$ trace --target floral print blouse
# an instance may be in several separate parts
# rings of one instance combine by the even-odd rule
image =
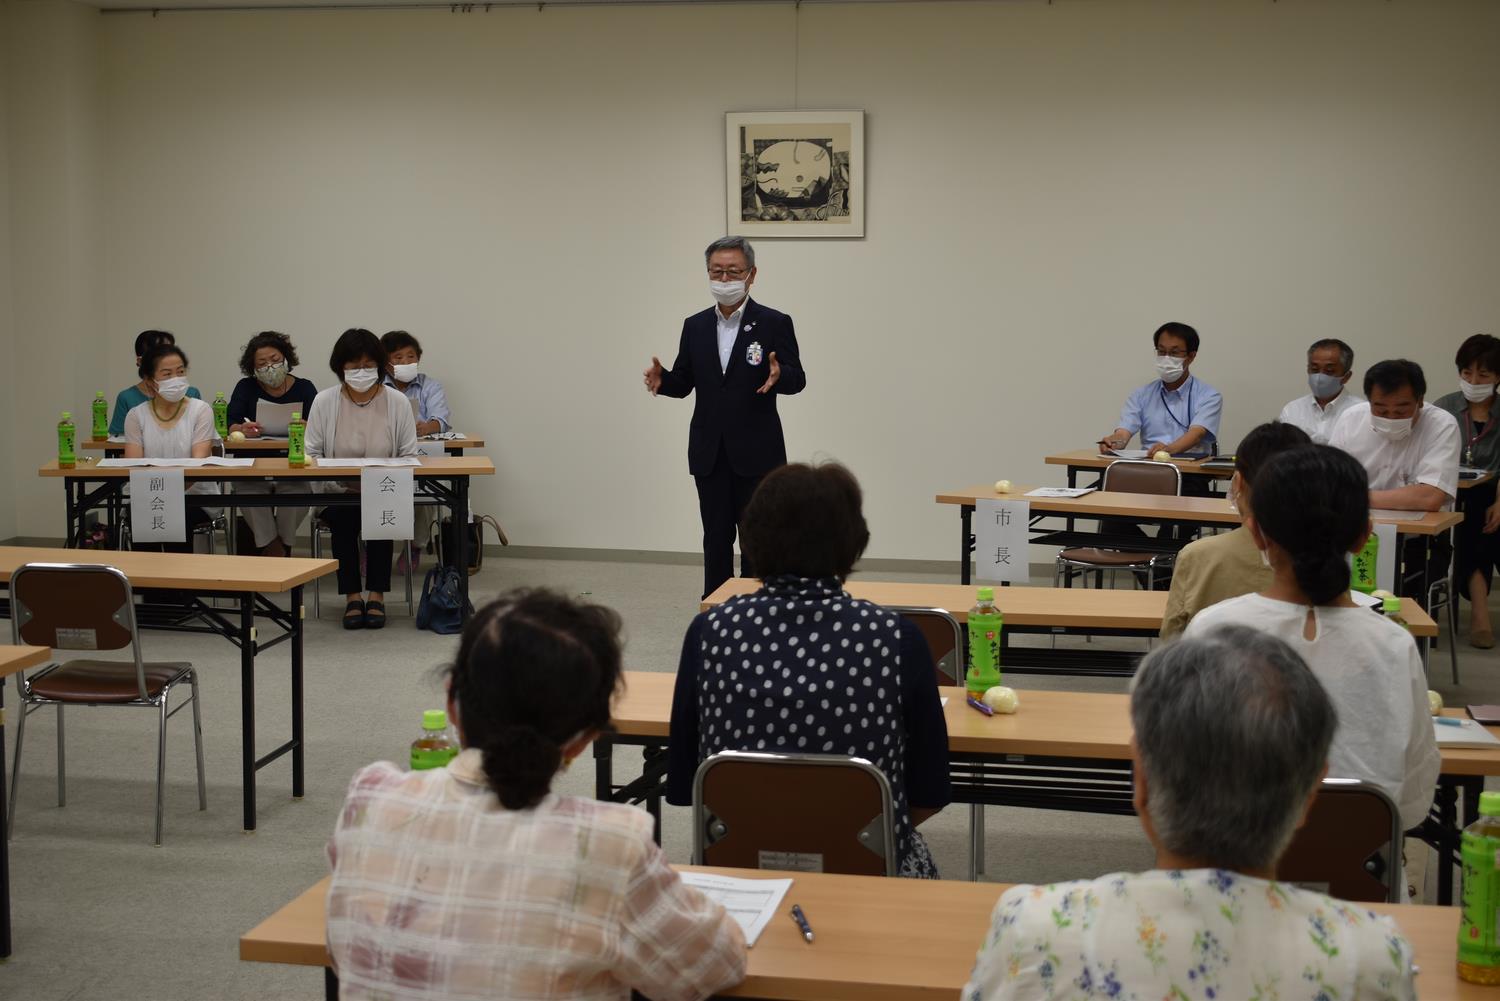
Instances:
[[[1221,870],[1206,869],[1107,875],[1095,880],[1043,886],[1019,885],[1004,893],[994,909],[991,927],[961,1001],[1119,999],[1123,1001],[1375,1001],[1416,999],[1411,947],[1391,920],[1358,905],[1283,884]]]

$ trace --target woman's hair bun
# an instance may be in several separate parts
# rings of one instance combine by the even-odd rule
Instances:
[[[483,767],[489,785],[495,791],[504,807],[513,810],[526,809],[536,805],[550,790],[551,782],[562,762],[562,749],[533,726],[526,724],[508,724],[497,727],[483,747]]]

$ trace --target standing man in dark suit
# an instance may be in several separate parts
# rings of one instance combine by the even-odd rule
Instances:
[[[762,476],[786,462],[785,444],[776,404],[776,394],[798,394],[806,385],[791,317],[748,298],[757,273],[753,248],[744,237],[728,236],[712,242],[705,251],[710,291],[717,305],[684,320],[678,355],[670,371],[655,356],[644,374],[647,391],[680,399],[697,390],[689,437],[689,468],[696,481],[702,522],[705,574],[704,597],[733,575],[733,547],[740,518]],[[742,555],[741,575],[754,576],[753,569]]]

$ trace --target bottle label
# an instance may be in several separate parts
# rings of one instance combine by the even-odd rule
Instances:
[[[445,767],[458,753],[458,748],[448,748],[422,749],[415,748],[411,749],[411,770],[424,770]]]
[[[975,615],[971,613],[968,623],[969,645],[969,669],[966,676],[966,688],[973,692],[981,693],[1001,683],[1000,665],[1001,625],[998,615]]]
[[[1461,847],[1462,870],[1461,917],[1459,927],[1458,962],[1477,966],[1500,968],[1500,949],[1496,939],[1497,927],[1500,923],[1500,838],[1475,834],[1466,831],[1462,834]]]

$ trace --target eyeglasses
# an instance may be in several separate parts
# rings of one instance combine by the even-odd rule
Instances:
[[[1159,357],[1170,357],[1178,359],[1185,359],[1188,352],[1184,349],[1178,348],[1174,348],[1169,350],[1165,350],[1157,349],[1155,354]]]
[[[710,268],[707,273],[711,279],[721,281],[726,280],[733,281],[737,281],[743,278],[748,274],[748,270],[744,269],[734,269]]]

